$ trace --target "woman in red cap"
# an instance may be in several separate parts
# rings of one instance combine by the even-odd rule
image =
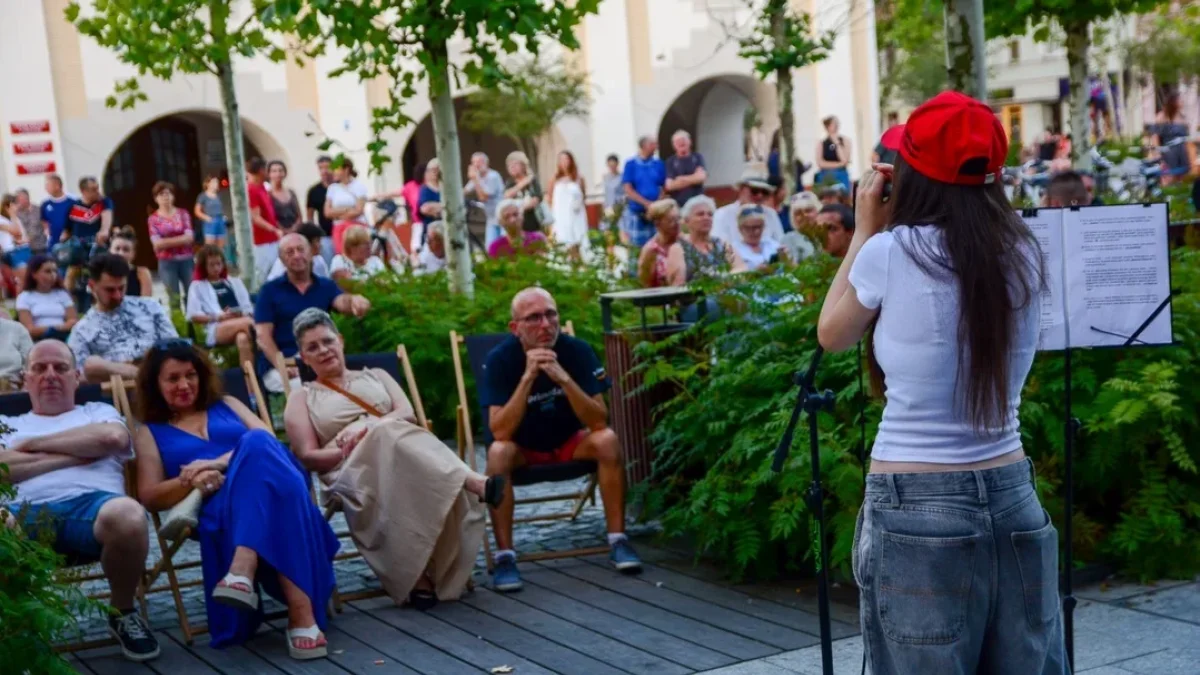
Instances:
[[[824,302],[818,326],[819,343],[832,352],[853,347],[874,323],[868,351],[873,385],[887,391],[853,548],[853,573],[860,588],[863,641],[873,673],[1018,673],[1030,675],[1068,673],[1057,584],[1057,534],[1035,493],[1032,463],[1023,452],[1017,414],[1021,391],[1037,348],[1043,269],[1035,236],[1006,202],[999,178],[1009,148],[1003,128],[989,107],[959,93],[946,91],[916,109],[905,126],[895,166],[879,165],[860,180],[854,238]],[[890,200],[883,201],[884,185],[893,182]]]

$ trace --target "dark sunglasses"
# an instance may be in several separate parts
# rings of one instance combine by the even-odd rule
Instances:
[[[770,190],[759,188],[751,188],[750,193],[755,196],[767,196],[771,194]]]

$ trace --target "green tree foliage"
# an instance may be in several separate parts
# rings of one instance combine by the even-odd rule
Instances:
[[[1148,33],[1138,36],[1125,46],[1129,61],[1142,72],[1151,75],[1156,82],[1162,83],[1200,77],[1200,4],[1191,3],[1181,7],[1162,9],[1147,21]]]
[[[1091,28],[1093,24],[1119,15],[1143,13],[1163,4],[1165,0],[1017,0],[1003,3],[986,3],[986,28],[988,37],[1004,37],[1024,34],[1032,29],[1036,40],[1044,41],[1050,38],[1051,26],[1056,24],[1064,30],[1069,73],[1069,86],[1070,124],[1074,141],[1072,145],[1073,163],[1082,168],[1090,168],[1089,150],[1091,146],[1087,111],[1088,95],[1087,85],[1089,52],[1091,48]]]
[[[217,77],[220,86],[226,157],[238,246],[238,262],[241,270],[253,269],[253,246],[249,207],[245,185],[243,135],[234,85],[234,58],[262,56],[278,62],[287,57],[268,1],[241,2],[233,0],[96,0],[87,11],[83,10],[78,2],[71,2],[66,9],[66,17],[80,32],[116,54],[121,61],[135,68],[138,76],[116,83],[115,91],[106,100],[107,106],[129,109],[148,98],[139,85],[139,77],[148,76],[168,81],[182,74],[208,74]],[[256,285],[255,275],[248,275],[247,284]]]
[[[471,131],[499,135],[511,138],[532,161],[538,157],[538,139],[559,121],[568,117],[587,115],[590,101],[589,83],[586,74],[567,68],[560,62],[548,62],[536,59],[526,59],[509,70],[509,76],[492,87],[478,89],[468,95],[462,124]]]
[[[371,111],[373,140],[367,145],[376,171],[387,161],[382,133],[415,123],[406,113],[404,103],[424,92],[430,99],[437,152],[443,176],[443,205],[447,232],[449,281],[454,292],[473,293],[470,250],[467,242],[463,180],[451,83],[464,86],[494,87],[507,76],[501,57],[523,51],[536,57],[543,42],[556,42],[572,50],[580,47],[573,31],[586,15],[597,11],[599,0],[548,3],[540,0],[439,0],[273,0],[273,10],[303,39],[310,42],[309,53],[320,54],[333,44],[344,50],[345,63],[332,74],[355,73],[362,79],[383,78],[389,85],[389,105]]]
[[[737,279],[707,290],[721,301],[725,312],[719,320],[642,349],[648,358],[647,384],[668,383],[679,393],[658,411],[653,439],[657,454],[655,476],[644,490],[649,513],[660,515],[668,536],[689,536],[701,552],[722,561],[736,577],[776,577],[786,571],[812,571],[814,526],[803,496],[812,474],[804,434],[799,432],[785,470],[777,475],[770,470],[772,455],[795,403],[792,374],[807,365],[815,344],[814,325],[838,262],[822,257],[776,277]],[[1174,303],[1176,347],[1081,351],[1073,359],[1074,413],[1084,424],[1076,446],[1076,547],[1080,563],[1106,561],[1139,578],[1188,578],[1200,570],[1200,424],[1200,327],[1200,254],[1191,249],[1174,252],[1173,283],[1185,291]],[[868,400],[865,419],[859,417],[860,376],[857,352],[826,355],[816,385],[837,391],[836,410],[820,416],[821,467],[826,490],[831,566],[847,577],[856,513],[862,501],[863,478],[859,447],[863,423],[869,448],[877,427],[882,403]],[[1039,354],[1022,395],[1021,426],[1024,450],[1035,460],[1039,496],[1061,530],[1063,507],[1063,378],[1061,354]],[[803,302],[776,301],[800,289]]]
[[[949,82],[946,68],[944,23],[942,19],[943,9],[941,0],[893,0],[881,4],[877,14],[877,41],[881,69],[881,100],[885,105],[896,102],[916,106],[947,88]]]
[[[774,76],[780,121],[780,166],[789,194],[795,191],[794,174],[790,167],[794,166],[795,149],[792,72],[828,58],[836,35],[832,31],[817,33],[813,28],[811,15],[795,9],[788,0],[765,0],[760,8],[756,8],[756,19],[750,33],[738,39],[739,55],[752,63],[756,74],[762,81]]]

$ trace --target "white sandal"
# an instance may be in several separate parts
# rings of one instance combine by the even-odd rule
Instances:
[[[259,599],[257,592],[243,590],[232,587],[236,584],[245,586],[251,589],[255,588],[252,579],[229,572],[213,590],[212,595],[214,601],[246,611],[257,611]]]
[[[322,644],[309,648],[298,648],[293,641],[297,639],[310,639],[316,641],[324,637],[317,625],[304,628],[287,629],[286,633],[288,641],[288,650],[290,657],[296,660],[308,660],[327,657],[327,644]]]

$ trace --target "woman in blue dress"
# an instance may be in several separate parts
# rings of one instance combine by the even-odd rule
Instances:
[[[186,340],[174,339],[154,345],[139,368],[137,383],[137,416],[141,423],[135,436],[139,498],[146,507],[160,512],[177,504],[196,489],[204,495],[197,530],[201,546],[205,601],[212,647],[239,644],[254,635],[263,617],[258,587],[288,606],[288,646],[291,657],[301,660],[326,656],[326,610],[335,584],[332,561],[339,547],[335,534],[311,499],[305,469],[252,412],[234,398],[220,396],[219,381],[208,358]]]

